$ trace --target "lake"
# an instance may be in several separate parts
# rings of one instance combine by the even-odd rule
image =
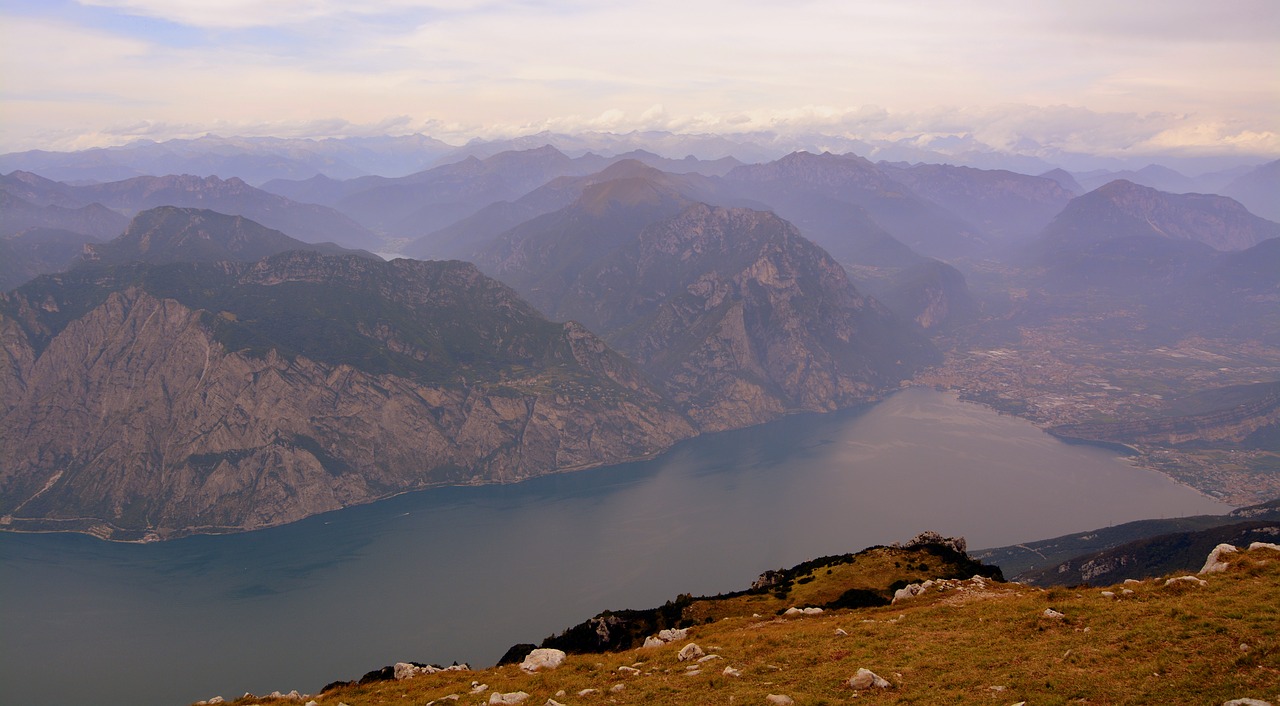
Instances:
[[[352,679],[394,661],[494,663],[511,644],[536,641],[606,609],[653,607],[681,593],[710,594],[745,588],[761,571],[910,538],[924,530],[965,536],[973,549],[1033,540],[1144,518],[1221,513],[1230,509],[1152,471],[1134,468],[1104,449],[1062,443],[1026,422],[931,390],[909,388],[868,409],[789,417],[761,427],[694,438],[655,460],[542,478],[515,485],[435,489],[319,516],[287,526],[237,535],[190,538],[152,545],[109,544],[81,535],[0,533],[0,703],[20,705],[179,706],[202,698],[295,689],[313,694],[330,681]]]

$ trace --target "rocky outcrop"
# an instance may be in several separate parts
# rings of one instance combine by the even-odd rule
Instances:
[[[644,457],[692,434],[694,430],[634,368],[579,326],[547,323],[509,290],[464,263],[380,262],[293,252],[252,265],[181,265],[85,271],[37,281],[0,299],[0,458],[0,512],[11,529],[73,529],[125,540],[258,528],[433,485],[509,482],[557,471]],[[360,306],[329,310],[329,319],[307,319],[306,312],[325,293]]]

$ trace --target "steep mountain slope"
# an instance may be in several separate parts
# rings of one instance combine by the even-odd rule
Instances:
[[[96,202],[124,212],[132,213],[160,206],[205,208],[228,214],[244,216],[308,242],[334,242],[348,247],[375,248],[380,240],[367,230],[336,211],[320,205],[298,203],[253,187],[238,178],[198,177],[189,175],[156,177],[139,177],[122,181],[80,186],[73,186],[43,179],[33,174],[16,172],[0,177],[0,187],[37,204],[78,208]]]
[[[209,210],[165,206],[141,212],[132,220],[123,234],[107,243],[90,245],[85,250],[85,261],[103,264],[117,264],[129,262],[165,263],[234,261],[251,262],[289,250],[309,250],[331,254],[353,253],[334,244],[311,244],[300,241],[241,216],[230,216]]]
[[[694,432],[686,420],[629,364],[581,326],[548,322],[503,286],[462,262],[378,261],[294,251],[249,264],[225,263],[90,267],[39,279],[0,298],[0,339],[5,343],[0,374],[0,490],[2,522],[14,529],[73,529],[126,540],[258,528],[431,485],[500,482],[651,454]]]
[[[676,194],[641,178],[595,184],[572,206],[530,222],[506,235],[480,262],[553,317],[580,320],[653,375],[704,430],[725,429],[761,422],[792,410],[829,410],[863,401],[884,385],[892,384],[932,354],[930,347],[877,303],[856,291],[837,262],[772,213],[688,204]]]
[[[1049,253],[1082,249],[1095,244],[1122,238],[1156,237],[1177,241],[1200,243],[1222,251],[1243,250],[1280,235],[1280,225],[1253,215],[1237,202],[1226,197],[1198,194],[1171,194],[1118,179],[1073,200],[1042,232],[1042,248]]]
[[[856,156],[815,155],[799,151],[770,163],[739,167],[723,177],[726,186],[735,189],[738,194],[767,204],[784,218],[802,220],[801,211],[812,208],[814,194],[861,208],[871,221],[898,240],[920,253],[944,259],[976,252],[983,243],[981,232],[940,206],[918,195],[910,188],[891,178],[875,164]],[[806,233],[820,246],[835,251],[839,250],[838,242],[847,234],[806,229]],[[857,233],[859,223],[851,223],[848,230]]]

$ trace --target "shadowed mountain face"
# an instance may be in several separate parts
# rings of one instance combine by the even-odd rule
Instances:
[[[1255,216],[1234,200],[1220,196],[1197,194],[1170,194],[1122,180],[1117,180],[1073,200],[1043,231],[1041,247],[1047,252],[1083,249],[1098,243],[1124,238],[1155,237],[1203,244],[1221,251],[1243,250],[1280,235],[1280,225]]]
[[[795,228],[771,213],[691,204],[645,180],[620,180],[591,186],[574,205],[530,222],[507,234],[480,262],[554,318],[572,318],[583,322],[650,373],[704,430],[725,429],[764,421],[791,410],[830,410],[865,400],[883,385],[892,384],[933,353],[931,348],[878,304],[857,292],[832,257],[799,235]]]
[[[374,248],[378,242],[377,237],[345,216],[327,207],[300,203],[258,189],[237,178],[200,177],[192,176],[139,177],[122,181],[82,186],[73,186],[47,180],[32,174],[17,172],[0,177],[0,187],[36,204],[78,208],[96,202],[125,212],[135,212],[161,206],[205,208],[228,214],[244,216],[308,242],[333,242],[350,247]]]
[[[106,243],[91,245],[86,249],[85,261],[105,264],[116,264],[128,262],[145,262],[156,264],[183,262],[256,261],[268,256],[291,250],[310,250],[335,254],[353,252],[332,244],[309,244],[268,228],[241,216],[230,216],[204,209],[161,207],[139,213],[120,237]]]
[[[656,452],[693,433],[692,427],[636,369],[579,325],[550,323],[503,286],[463,262],[391,262],[294,251],[253,263],[94,266],[39,279],[0,298],[0,332],[8,365],[0,367],[0,497],[12,528],[79,529],[123,539],[264,527],[430,485],[512,481],[564,469],[620,461]]]

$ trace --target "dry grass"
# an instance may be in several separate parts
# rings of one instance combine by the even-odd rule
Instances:
[[[487,704],[490,692],[527,691],[529,706],[542,706],[550,698],[564,704],[764,704],[766,694],[789,694],[797,704],[978,704],[1004,706],[1024,701],[1034,706],[1057,704],[1220,704],[1232,698],[1254,697],[1280,704],[1280,556],[1266,549],[1235,555],[1230,572],[1205,576],[1208,586],[1166,587],[1161,579],[1130,586],[1134,594],[1114,600],[1103,597],[1099,589],[1041,589],[1013,584],[956,584],[889,607],[836,611],[794,619],[773,618],[773,610],[755,610],[766,618],[727,617],[691,630],[690,640],[718,656],[693,676],[675,656],[684,643],[603,655],[571,655],[563,667],[550,672],[526,676],[516,666],[422,676],[409,680],[342,688],[314,698],[321,704],[360,706],[383,704],[423,705],[457,693],[457,704]],[[816,570],[814,581],[798,584],[788,603],[815,602],[871,573],[882,578],[892,567],[877,564],[883,557],[856,564]],[[868,667],[894,684],[891,689],[857,693],[845,684],[859,667]],[[628,676],[617,671],[623,665],[639,667],[641,674]],[[469,694],[473,680],[489,686],[485,693]],[[726,665],[741,671],[740,678],[723,675]],[[1046,607],[1062,612],[1063,618],[1044,617]],[[768,595],[757,603],[772,605],[778,600]],[[271,703],[260,698],[237,703]],[[585,688],[599,691],[578,697]]]

